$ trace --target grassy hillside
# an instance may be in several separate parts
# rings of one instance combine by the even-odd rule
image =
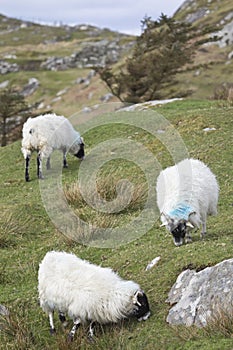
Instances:
[[[233,329],[228,332],[215,328],[200,330],[193,328],[172,328],[165,322],[169,307],[165,302],[168,293],[180,272],[189,266],[196,268],[213,265],[232,256],[233,231],[232,226],[232,196],[233,192],[232,179],[233,170],[232,157],[233,140],[232,109],[229,105],[220,105],[214,102],[186,100],[172,103],[154,109],[166,118],[181,136],[191,157],[198,158],[205,162],[216,175],[220,186],[220,194],[218,216],[209,218],[207,225],[208,234],[205,240],[201,241],[197,233],[193,234],[193,240],[191,244],[175,247],[170,236],[164,229],[159,227],[159,220],[155,221],[153,227],[142,237],[118,248],[97,248],[82,245],[68,239],[55,228],[47,214],[41,198],[39,182],[36,178],[36,158],[32,157],[30,172],[31,182],[24,182],[24,162],[20,149],[20,141],[1,149],[0,193],[1,197],[0,270],[0,304],[6,305],[10,312],[10,319],[0,318],[0,349],[28,349],[32,350],[59,349],[123,349],[172,350],[179,349],[192,350],[196,349],[209,350],[231,350]],[[72,252],[83,258],[104,266],[110,266],[123,277],[137,281],[148,295],[152,313],[149,320],[142,323],[132,320],[97,328],[95,344],[90,344],[87,339],[85,326],[78,330],[73,344],[66,344],[66,337],[70,324],[67,330],[63,330],[56,316],[55,323],[58,332],[54,337],[50,337],[48,320],[38,305],[37,280],[38,265],[47,251],[52,249]],[[62,182],[70,207],[87,222],[96,221],[105,225],[122,225],[138,215],[143,208],[144,200],[134,201],[129,208],[117,214],[100,214],[88,206],[80,195],[71,191],[77,182],[77,171],[79,164],[76,158],[68,157],[69,167],[62,172]],[[171,154],[155,137],[141,129],[125,125],[109,124],[89,131],[84,135],[87,148],[87,156],[95,158],[92,149],[105,140],[110,140],[116,137],[139,142],[149,149],[162,167],[172,164]],[[111,201],[116,194],[109,181],[109,166],[113,178],[125,178],[134,181],[144,196],[145,176],[136,164],[118,159],[105,164],[99,175],[99,191],[104,198]],[[145,267],[155,256],[162,256],[158,265],[146,273]],[[52,176],[48,174],[43,183],[49,183]],[[217,129],[209,132],[202,130],[207,127]]]

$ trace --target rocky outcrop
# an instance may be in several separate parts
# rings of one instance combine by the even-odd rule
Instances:
[[[231,45],[233,42],[233,13],[232,11],[226,14],[225,10],[221,12],[221,5],[220,1],[218,2],[211,0],[206,1],[204,5],[200,0],[185,0],[175,13],[175,17],[177,14],[181,15],[181,19],[189,23],[193,23],[197,22],[201,20],[203,26],[203,19],[206,18],[206,24],[211,23],[220,28],[222,28],[217,32],[213,33],[213,36],[218,35],[221,39],[216,42],[219,46],[221,48]],[[216,19],[214,24],[212,21],[213,18]]]
[[[226,312],[233,312],[233,258],[222,262],[212,267],[208,267],[198,272],[194,270],[186,270],[181,273],[169,293],[167,301],[172,306],[167,317],[167,322],[173,325],[183,325],[188,326],[195,325],[199,327],[203,327],[207,325],[209,320],[222,310]]]
[[[101,41],[87,42],[82,43],[80,49],[76,52],[69,56],[63,57],[49,57],[46,61],[41,64],[41,68],[57,71],[58,70],[65,70],[71,68],[79,68],[102,67],[108,64],[112,64],[117,62],[122,55],[130,50],[130,49],[135,43],[134,41],[121,45],[119,40],[112,41],[106,40],[99,40]]]
[[[0,60],[0,74],[5,74],[9,73],[16,72],[19,70],[19,66],[15,63],[10,63],[6,61]]]

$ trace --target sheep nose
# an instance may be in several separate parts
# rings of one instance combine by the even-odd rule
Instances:
[[[183,243],[182,239],[181,241],[174,241],[174,244],[177,246],[181,246]]]

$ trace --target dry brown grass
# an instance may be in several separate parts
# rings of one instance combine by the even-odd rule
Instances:
[[[86,202],[82,195],[81,190],[77,182],[65,185],[64,192],[68,202],[72,206],[79,216],[82,219],[88,222],[93,222],[98,227],[114,227],[118,225],[121,220],[122,214],[127,213],[130,217],[145,206],[144,205],[147,198],[147,183],[141,183],[133,184],[130,180],[130,187],[125,188],[128,184],[121,182],[119,176],[111,172],[99,177],[96,182],[96,187],[94,191],[91,187],[88,193],[88,196],[89,203],[95,203],[96,196],[99,195],[102,200],[106,203],[106,210],[98,210],[95,206],[91,207]]]
[[[226,337],[231,338],[233,338],[233,306],[227,309],[226,310],[223,306],[217,305],[212,315],[208,320],[208,324],[205,330],[209,335],[213,334],[220,333]]]
[[[17,242],[16,242],[21,236],[23,232],[26,228],[29,222],[29,218],[24,218],[24,217],[20,212],[14,216],[10,210],[4,210],[1,212],[0,225],[0,248],[6,248],[10,246],[15,246]]]
[[[34,338],[32,333],[30,329],[27,328],[26,324],[25,319],[20,316],[16,314],[10,314],[5,316],[1,315],[0,316],[0,329],[4,339],[3,343],[5,343],[5,349],[8,349],[7,343],[8,345],[9,340],[14,340],[17,344],[17,350],[19,350],[32,349],[34,345],[35,346],[34,342]]]

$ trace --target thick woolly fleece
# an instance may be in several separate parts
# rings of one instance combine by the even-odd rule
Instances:
[[[77,256],[63,252],[59,252],[51,251],[46,254],[39,267],[38,280],[38,285],[40,305],[47,314],[55,310],[65,313],[74,320],[79,318],[82,324],[88,321],[95,321],[102,324],[110,322],[116,322],[123,318],[130,316],[134,312],[135,306],[133,300],[135,292],[140,290],[140,286],[136,283],[132,281],[125,281],[109,268],[104,268],[90,263],[77,257]]]
[[[170,218],[177,222],[181,220],[190,221],[192,225],[197,227],[206,222],[207,215],[216,215],[219,190],[218,184],[215,176],[208,167],[201,161],[194,159],[185,159],[175,165],[162,170],[157,180],[156,190],[157,192],[157,204],[161,214],[161,220],[163,224],[167,224],[167,219]]]

